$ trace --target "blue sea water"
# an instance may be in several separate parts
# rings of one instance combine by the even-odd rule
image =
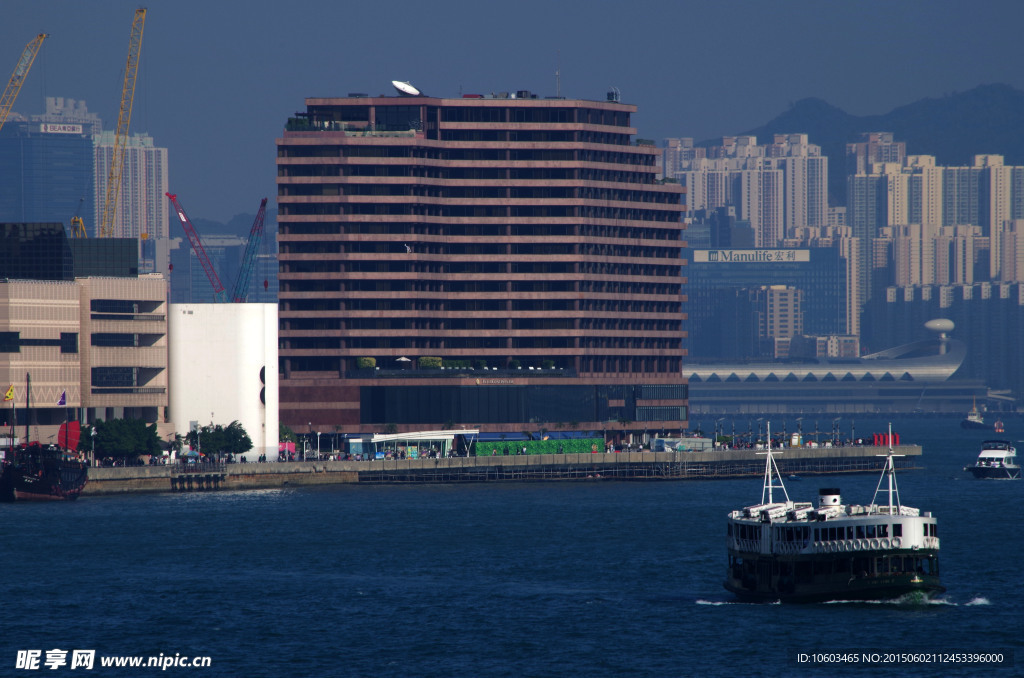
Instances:
[[[338,486],[297,489],[81,498],[73,503],[0,505],[0,675],[382,676],[643,676],[1022,675],[1021,643],[1024,597],[1021,579],[1023,482],[976,481],[962,471],[990,433],[961,430],[956,419],[913,419],[893,422],[902,439],[924,446],[923,469],[898,474],[902,501],[938,515],[946,595],[932,601],[795,605],[738,604],[722,587],[725,565],[724,518],[728,511],[760,500],[761,478],[716,481],[581,482],[415,486]],[[95,649],[97,656],[209,656],[207,668],[101,668],[17,670],[18,650]],[[810,664],[798,662],[798,654],[922,652],[939,651],[1018,653],[1013,666]],[[840,486],[846,501],[868,503],[879,478],[874,475],[808,477],[786,485],[793,500],[815,500],[818,486]],[[856,420],[857,436],[885,430],[885,419]],[[1024,421],[1011,419],[1005,438],[1024,437]]]

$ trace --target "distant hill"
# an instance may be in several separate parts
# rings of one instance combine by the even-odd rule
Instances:
[[[759,143],[766,143],[775,134],[807,133],[811,143],[819,145],[829,158],[829,183],[830,205],[844,205],[846,200],[845,144],[858,141],[863,132],[893,132],[895,140],[906,142],[907,155],[934,155],[939,165],[956,166],[970,165],[977,154],[1003,154],[1007,165],[1024,165],[1024,92],[1004,84],[981,85],[964,93],[955,93],[939,98],[926,98],[881,115],[853,116],[819,99],[811,98],[800,100],[779,116],[761,127],[740,134],[757,136]],[[720,143],[720,138],[700,144],[704,146]]]
[[[243,213],[234,216],[227,223],[201,218],[192,219],[193,224],[201,237],[217,235],[222,236],[236,236],[247,241],[256,215]],[[264,222],[264,237],[272,233],[276,233],[276,210],[268,207]],[[183,237],[184,233],[179,230],[175,236],[174,227],[181,227],[175,220],[172,224],[172,237]]]

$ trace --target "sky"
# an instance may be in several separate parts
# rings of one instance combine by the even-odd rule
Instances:
[[[454,0],[367,2],[328,0],[167,0],[148,6],[130,131],[150,133],[155,145],[168,148],[170,185],[192,218],[226,221],[236,214],[255,214],[263,196],[275,201],[275,145],[289,116],[305,109],[306,97],[394,94],[391,80],[409,81],[430,96],[529,90],[539,95],[604,100],[609,89],[618,87],[623,101],[639,108],[632,121],[640,138],[692,137],[699,141],[743,132],[768,122],[801,98],[817,97],[854,115],[881,114],[926,97],[936,98],[983,84],[1003,83],[1024,90],[1019,31],[1024,24],[1024,1],[1011,0],[635,0],[629,3],[600,0]],[[119,0],[4,0],[0,8],[0,77],[9,78],[25,45],[40,31],[49,34],[13,108],[24,115],[43,113],[46,96],[84,100],[110,130],[116,127],[133,13],[140,5]]]

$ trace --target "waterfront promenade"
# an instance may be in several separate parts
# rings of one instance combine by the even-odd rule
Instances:
[[[637,452],[424,458],[420,459],[380,459],[369,461],[318,461],[90,468],[84,495],[159,492],[217,491],[351,483],[374,484],[602,480],[704,480],[763,475],[765,455],[752,450],[722,450],[702,452]],[[784,448],[774,451],[781,474],[813,475],[876,472],[882,469],[887,448],[874,446]],[[897,468],[918,468],[922,450],[918,445],[894,446]]]

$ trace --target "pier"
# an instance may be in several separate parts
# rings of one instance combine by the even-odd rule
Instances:
[[[753,450],[722,450],[699,452],[639,452],[524,455],[406,459],[379,459],[368,461],[310,461],[231,464],[184,464],[159,466],[89,468],[89,481],[82,494],[91,495],[149,492],[204,492],[335,484],[472,483],[493,482],[627,480],[637,481],[676,480],[707,480],[761,476],[764,471],[764,457]],[[882,469],[888,448],[873,446],[851,446],[826,448],[783,448],[776,458],[781,473],[811,476],[847,473],[877,473]],[[902,445],[894,447],[897,469],[920,468],[921,446]]]

